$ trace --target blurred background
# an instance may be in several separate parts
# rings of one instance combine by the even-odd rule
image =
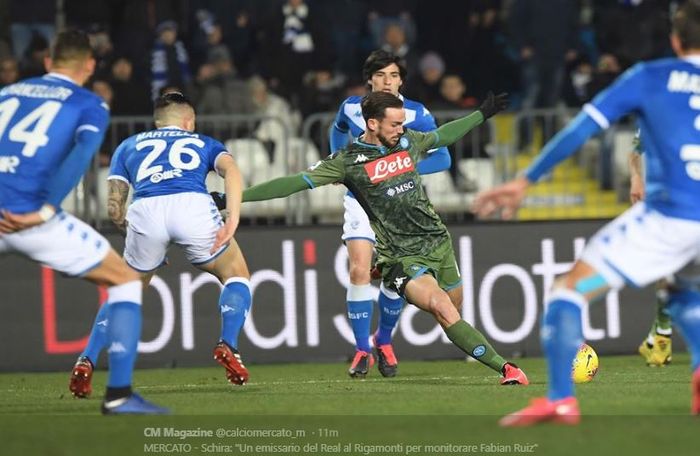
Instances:
[[[121,140],[134,132],[151,128],[151,101],[165,90],[179,89],[193,99],[198,115],[198,130],[225,142],[239,162],[247,185],[301,170],[328,154],[328,129],[339,106],[348,95],[366,93],[367,87],[360,74],[365,57],[373,50],[381,47],[402,57],[409,71],[401,93],[424,104],[441,124],[474,109],[489,90],[511,93],[511,108],[451,147],[453,169],[422,179],[433,202],[445,220],[467,222],[472,219],[467,209],[475,192],[512,177],[573,114],[625,69],[637,62],[669,55],[669,16],[678,2],[667,0],[91,0],[0,0],[0,87],[42,72],[50,41],[56,30],[68,25],[89,31],[99,65],[90,87],[110,104],[113,117],[109,133],[91,172],[66,202],[66,208],[100,228],[106,218],[104,180],[112,151]],[[627,154],[631,151],[634,125],[630,118],[591,141],[531,192],[518,220],[608,218],[619,214],[628,204]],[[276,224],[337,223],[342,221],[342,188],[333,185],[285,200],[244,205],[245,224]],[[222,181],[210,175],[210,188],[222,190]]]

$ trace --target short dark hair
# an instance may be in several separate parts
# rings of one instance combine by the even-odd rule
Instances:
[[[92,57],[93,53],[88,36],[85,32],[74,29],[67,29],[58,33],[51,48],[51,57],[54,62],[62,63],[77,60],[81,60]]]
[[[672,22],[672,30],[678,37],[683,49],[695,49],[700,48],[700,1],[696,0],[689,0],[679,7],[674,16]]]
[[[154,106],[154,112],[164,108],[168,107],[172,105],[186,105],[193,108],[191,101],[183,94],[181,92],[171,91],[172,92],[167,92],[162,95],[155,101]]]
[[[392,64],[396,64],[399,70],[400,76],[402,80],[405,80],[407,75],[407,71],[402,59],[394,54],[381,49],[372,52],[366,60],[363,66],[362,73],[363,79],[365,82],[371,79],[372,75],[378,71]]]
[[[362,115],[367,123],[369,119],[384,120],[387,108],[403,108],[403,101],[389,92],[372,92],[362,98],[361,105]]]
[[[190,100],[185,95],[180,92],[173,91],[171,92],[166,92],[157,99],[154,104],[154,120],[156,121],[164,115],[166,110],[171,107],[189,107],[194,113],[194,108]]]

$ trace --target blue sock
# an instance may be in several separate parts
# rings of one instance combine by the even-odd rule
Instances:
[[[96,365],[101,351],[107,345],[108,335],[108,309],[109,305],[106,302],[99,310],[97,314],[86,346],[81,355],[82,356],[89,358],[93,365]]]
[[[691,354],[691,367],[693,372],[700,367],[700,293],[693,291],[685,291],[676,292],[670,293],[667,309],[674,323],[682,335]]]
[[[219,307],[221,314],[222,323],[221,328],[221,339],[233,348],[237,349],[239,335],[251,306],[251,293],[249,280],[241,277],[235,277],[227,280],[219,299]]]
[[[109,311],[108,315],[109,321],[108,329],[109,345],[108,351],[109,357],[109,373],[107,386],[114,388],[131,386],[134,366],[137,354],[137,347],[141,332],[142,317],[140,305],[134,302],[121,301],[109,304]]]
[[[350,284],[347,291],[347,306],[348,318],[352,327],[356,343],[356,350],[361,351],[370,352],[369,336],[373,307],[373,302],[371,289],[371,285],[356,285]]]
[[[376,341],[377,345],[391,344],[392,332],[398,322],[403,305],[403,299],[396,293],[385,289],[383,284],[381,285],[378,302],[380,312],[378,329],[376,335]]]
[[[572,363],[580,346],[583,342],[581,308],[586,302],[582,295],[574,291],[561,289],[553,291],[542,322],[541,335],[542,345],[547,359],[549,383],[548,388],[548,398],[554,401],[575,395],[571,375]]]

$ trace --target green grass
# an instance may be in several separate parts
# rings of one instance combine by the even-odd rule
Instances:
[[[99,417],[100,393],[87,400],[74,400],[67,392],[67,373],[36,373],[0,374],[0,454],[90,454],[100,456],[110,454],[152,454],[151,443],[191,443],[190,454],[406,454],[410,443],[418,446],[412,454],[595,454],[697,454],[700,431],[700,419],[689,417],[689,374],[687,354],[674,354],[674,364],[663,369],[646,368],[639,357],[603,357],[596,380],[576,388],[584,418],[579,427],[543,426],[525,429],[499,429],[496,424],[499,417],[525,405],[530,398],[545,394],[546,371],[543,359],[523,359],[518,362],[532,380],[529,387],[505,387],[498,385],[498,376],[480,364],[460,361],[422,362],[402,362],[398,377],[384,380],[375,369],[363,382],[348,378],[345,364],[251,365],[251,382],[242,388],[226,384],[222,368],[141,370],[136,373],[137,388],[147,398],[173,409],[174,417]],[[143,436],[145,427],[185,429],[289,429],[297,438],[161,438]],[[380,447],[343,447],[343,445],[401,444],[396,453]],[[107,373],[100,371],[95,374],[94,391],[102,392]],[[430,444],[477,445],[471,448],[443,447],[443,451],[430,451]],[[296,447],[254,447],[258,444],[300,445]],[[253,449],[235,446],[250,443]]]

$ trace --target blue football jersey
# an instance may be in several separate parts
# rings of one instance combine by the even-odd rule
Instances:
[[[109,122],[109,108],[100,97],[76,84],[67,77],[54,73],[50,73],[45,76],[23,80],[0,90],[0,207],[16,213],[25,213],[37,210],[45,203],[48,195],[48,183],[74,146],[78,135],[99,135],[100,142]]]
[[[668,58],[635,65],[624,74],[611,86],[596,97],[583,109],[600,127],[605,128],[626,114],[633,113],[637,115],[646,161],[646,202],[649,207],[669,216],[695,220],[700,220],[700,57],[682,59]]]
[[[165,127],[133,135],[123,141],[117,148],[112,158],[109,179],[120,179],[132,185],[134,189],[134,199],[138,198],[187,192],[207,193],[205,180],[209,171],[214,170],[216,160],[221,153],[228,153],[223,144],[207,136],[183,130],[176,127]]]
[[[342,103],[335,117],[334,124],[337,129],[344,132],[349,132],[352,138],[356,138],[362,134],[365,130],[366,124],[361,111],[361,96],[351,96]],[[427,132],[437,129],[435,119],[427,108],[419,102],[407,99],[400,95],[399,96],[404,103],[404,107],[406,119],[403,125],[407,128],[423,132]]]

